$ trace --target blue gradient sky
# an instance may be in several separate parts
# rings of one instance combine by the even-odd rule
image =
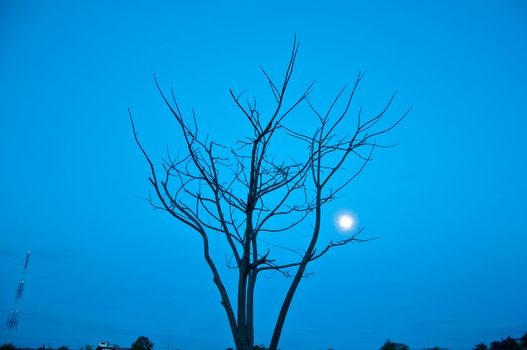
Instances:
[[[282,349],[378,349],[387,338],[409,344],[412,348],[439,345],[455,350],[470,349],[475,343],[527,332],[526,234],[527,152],[527,4],[523,1],[326,1],[322,2],[288,1],[159,2],[117,1],[2,1],[0,5],[0,146],[2,162],[0,200],[0,317],[7,317],[27,249],[33,250],[15,343],[22,346],[61,345],[76,347],[106,339],[126,347],[139,335],[149,336],[159,349],[166,349],[171,335],[173,349],[222,349],[232,344],[225,316],[209,272],[199,254],[200,241],[162,213],[154,211],[138,197],[147,193],[147,168],[133,142],[126,107],[131,105],[146,146],[161,155],[165,144],[177,139],[177,131],[155,90],[151,74],[156,73],[164,87],[173,86],[185,111],[195,106],[202,128],[219,140],[228,141],[245,123],[228,98],[228,88],[250,91],[269,98],[258,63],[276,77],[285,69],[294,32],[301,43],[293,91],[317,78],[313,99],[324,106],[342,85],[351,83],[360,69],[368,72],[357,99],[371,113],[378,110],[395,89],[399,92],[390,119],[414,104],[413,112],[386,140],[401,143],[396,149],[381,150],[366,170],[326,212],[325,237],[338,237],[331,219],[342,207],[356,212],[369,235],[382,235],[378,241],[337,250],[311,267],[316,274],[302,283],[290,311],[281,342]],[[277,276],[262,280],[257,297],[256,343],[268,343],[286,281]]]

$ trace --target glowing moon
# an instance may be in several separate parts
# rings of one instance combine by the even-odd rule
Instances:
[[[336,222],[338,228],[342,231],[348,231],[352,229],[353,229],[356,224],[356,219],[351,214],[345,213],[347,214],[342,214],[338,215]]]

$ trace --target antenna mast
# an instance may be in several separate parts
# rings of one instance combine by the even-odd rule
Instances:
[[[28,268],[29,260],[31,253],[30,251],[27,251],[26,257],[23,270],[19,281],[17,287],[15,294],[15,299],[14,306],[11,312],[8,316],[5,327],[7,328],[8,336],[8,343],[11,342],[14,331],[17,329],[19,320],[19,312],[18,310],[21,299],[22,299],[25,285],[25,276]]]

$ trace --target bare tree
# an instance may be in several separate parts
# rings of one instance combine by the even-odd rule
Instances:
[[[265,271],[278,272],[292,279],[281,306],[270,343],[270,349],[277,349],[287,314],[296,291],[309,263],[323,256],[333,248],[364,240],[358,237],[362,229],[341,240],[328,242],[322,246],[318,245],[323,217],[322,209],[337,196],[339,192],[359,174],[371,159],[374,149],[382,146],[376,143],[376,138],[390,131],[406,116],[410,109],[384,128],[379,126],[394,98],[395,93],[378,114],[366,118],[361,115],[361,110],[351,119],[350,109],[356,90],[364,75],[360,72],[351,88],[342,88],[323,113],[310,102],[311,84],[294,100],[287,102],[286,97],[294,69],[299,46],[295,38],[290,58],[282,81],[279,85],[260,66],[276,102],[272,113],[263,117],[255,98],[242,99],[244,93],[238,94],[229,89],[232,99],[252,130],[251,136],[238,140],[235,147],[229,148],[201,136],[193,111],[191,120],[187,120],[180,109],[173,92],[166,94],[154,76],[157,88],[164,102],[179,125],[185,145],[185,156],[175,160],[170,154],[157,166],[147,152],[139,139],[130,110],[130,118],[136,143],[149,165],[149,181],[155,194],[148,199],[151,205],[166,212],[200,236],[203,244],[203,256],[210,269],[228,319],[234,342],[238,350],[254,349],[254,293],[258,275]],[[237,295],[229,296],[216,262],[211,255],[209,241],[212,232],[226,239],[238,278]],[[295,252],[296,259],[279,262],[271,252],[271,246],[261,237],[272,232],[290,232],[299,229],[309,237],[303,249],[285,248]],[[286,119],[302,104],[307,107],[306,111],[313,114],[319,126],[309,134],[287,126]],[[295,160],[287,154],[277,154],[271,150],[273,143],[284,138],[305,145],[303,159]],[[345,180],[335,184],[334,177],[340,171],[346,175]],[[354,160],[357,165],[353,171],[344,168],[344,164]],[[312,225],[298,225],[308,218]],[[345,129],[345,135],[339,136],[338,129]]]

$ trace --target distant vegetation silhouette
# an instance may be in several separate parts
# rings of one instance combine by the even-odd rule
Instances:
[[[131,345],[130,350],[152,350],[154,346],[154,345],[147,336],[139,336]]]
[[[517,339],[512,338],[509,336],[504,339],[493,341],[488,346],[482,342],[474,347],[474,350],[527,350],[527,332],[521,338]]]
[[[521,338],[512,338],[508,336],[504,339],[493,341],[488,346],[483,343],[478,344],[474,346],[473,350],[527,350],[527,332]],[[154,350],[154,345],[147,336],[139,336],[132,344],[129,350]],[[11,343],[0,345],[0,350],[69,350],[69,346],[61,346],[55,349],[50,347],[43,346],[36,349],[28,348],[21,348],[16,346]],[[410,348],[407,344],[393,342],[389,338],[378,350],[410,350]],[[270,349],[262,345],[254,345],[251,350],[268,350]],[[421,348],[418,350],[449,350],[438,346],[427,348]],[[93,350],[93,346],[87,345],[78,350]],[[232,348],[228,348],[225,350],[235,350]],[[331,347],[327,350],[333,350]]]
[[[17,350],[17,347],[14,345],[10,343],[5,343],[7,344],[0,345],[0,350]]]
[[[516,339],[509,336],[504,339],[493,341],[488,346],[483,343],[478,344],[474,346],[473,350],[527,350],[527,332],[521,337]],[[409,346],[405,344],[392,342],[388,339],[380,349],[381,350],[410,350]],[[422,350],[446,350],[448,349],[436,346],[431,348],[419,349]]]
[[[159,166],[140,142],[132,114],[129,109],[134,138],[147,163],[150,174],[148,180],[155,195],[146,198],[152,206],[167,213],[201,238],[203,245],[201,253],[210,270],[229,324],[236,350],[254,350],[254,295],[258,275],[262,272],[278,273],[292,279],[281,304],[268,349],[276,350],[291,303],[301,280],[308,275],[307,266],[334,248],[357,242],[364,242],[359,236],[363,229],[358,229],[344,239],[319,243],[321,227],[328,216],[322,214],[322,208],[337,198],[343,188],[358,176],[370,160],[375,149],[387,146],[380,143],[379,138],[393,129],[408,113],[409,109],[389,122],[383,122],[396,94],[391,96],[378,113],[367,115],[359,108],[351,108],[355,93],[365,74],[359,73],[350,89],[342,88],[328,104],[327,110],[318,109],[310,98],[314,82],[292,99],[289,90],[299,48],[295,38],[291,55],[282,79],[275,80],[261,67],[273,101],[270,108],[261,109],[255,97],[244,98],[245,92],[237,93],[229,89],[233,102],[249,129],[248,135],[241,135],[235,145],[229,148],[209,139],[206,132],[200,131],[194,110],[189,117],[183,114],[172,90],[165,93],[154,76],[158,91],[180,130],[183,147],[175,152],[182,155],[177,159],[169,152]],[[230,260],[229,267],[239,271],[235,295],[230,295],[211,252],[209,239],[218,236],[225,240]],[[297,237],[307,237],[295,247],[285,246],[270,241],[269,233],[290,232],[294,230],[302,234]],[[292,255],[289,260],[278,261],[277,249]],[[301,129],[309,126],[306,114],[311,116],[316,125],[310,130]],[[232,135],[244,127],[225,125]],[[291,121],[292,114],[303,112],[302,120]],[[311,225],[299,226],[308,217]]]
[[[409,350],[409,346],[404,344],[400,343],[393,342],[388,339],[380,349],[381,350]]]

